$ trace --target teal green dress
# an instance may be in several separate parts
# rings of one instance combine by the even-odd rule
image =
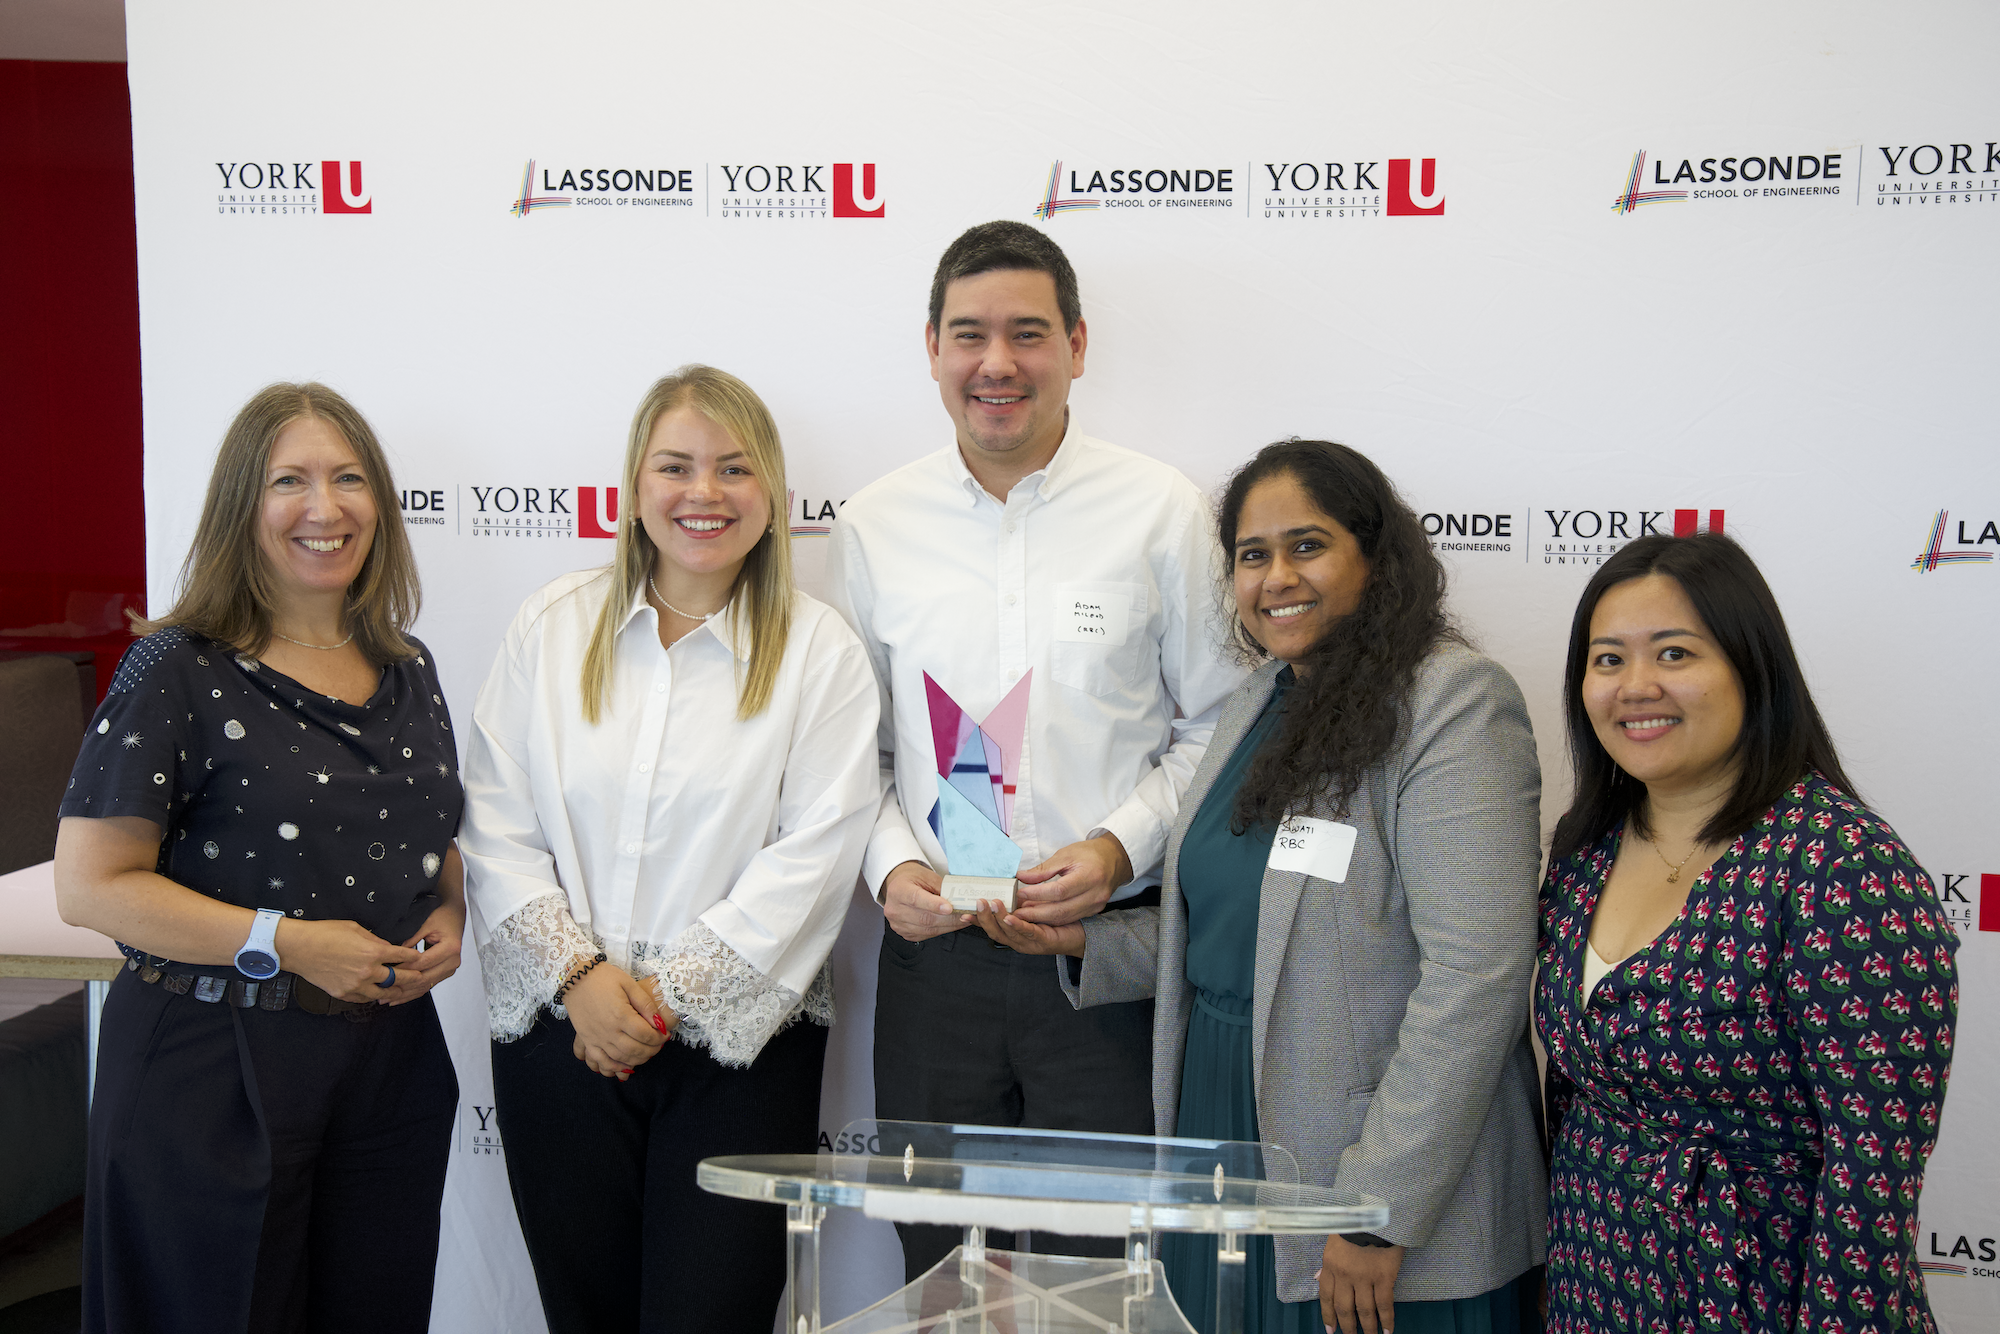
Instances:
[[[1259,1141],[1252,1054],[1252,1018],[1259,897],[1276,825],[1261,824],[1241,833],[1232,831],[1235,798],[1253,760],[1276,728],[1295,677],[1286,667],[1266,708],[1226,762],[1181,843],[1177,875],[1188,918],[1185,972],[1195,997],[1187,1033],[1175,1134],[1200,1139]],[[1395,1334],[1519,1334],[1518,1279],[1478,1298],[1396,1304]],[[1278,1300],[1274,1248],[1268,1235],[1248,1238],[1246,1334],[1323,1334],[1318,1301],[1290,1303]],[[1176,1301],[1195,1328],[1207,1334],[1214,1324],[1214,1236],[1166,1234],[1159,1253]]]

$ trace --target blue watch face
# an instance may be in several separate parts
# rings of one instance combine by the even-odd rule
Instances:
[[[275,975],[279,970],[279,961],[274,955],[260,950],[246,948],[238,953],[235,959],[236,968],[251,979],[263,980]]]

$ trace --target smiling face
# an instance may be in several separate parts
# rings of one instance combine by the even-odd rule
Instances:
[[[1084,322],[1065,335],[1053,277],[1036,270],[994,270],[951,281],[945,291],[939,326],[927,327],[926,336],[932,371],[969,463],[982,454],[1016,460],[1029,472],[1047,463],[1064,436],[1067,397],[1071,381],[1083,373],[1086,338]]]
[[[1591,618],[1581,701],[1601,744],[1619,766],[1659,794],[1697,793],[1733,781],[1736,764],[1733,751],[1744,724],[1744,698],[1740,679],[1677,581],[1659,573],[1613,585],[1598,601]]]
[[[358,576],[373,545],[379,515],[370,483],[356,452],[331,424],[318,418],[301,417],[284,426],[274,441],[265,474],[257,544],[270,570],[281,617],[285,604],[297,599],[344,593]]]
[[[682,405],[660,415],[653,425],[639,469],[638,517],[658,553],[655,574],[667,575],[669,565],[707,585],[732,583],[748,555],[772,521],[772,508],[747,453],[728,431],[692,406]]]
[[[1369,578],[1369,564],[1352,532],[1320,509],[1303,487],[1290,474],[1278,474],[1254,485],[1246,494],[1238,514],[1233,562],[1233,582],[1239,618],[1250,635],[1275,657],[1299,670],[1312,649],[1335,623],[1358,607]]]

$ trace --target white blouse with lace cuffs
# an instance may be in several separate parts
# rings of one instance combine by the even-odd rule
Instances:
[[[494,1038],[509,1041],[527,1032],[577,955],[599,952],[637,977],[648,977],[681,1020],[677,1035],[729,1065],[748,1065],[774,1033],[803,1016],[830,1025],[834,1003],[826,961],[846,912],[879,803],[876,687],[864,648],[830,607],[796,594],[789,640],[769,705],[751,720],[736,718],[739,675],[748,668],[749,636],[727,611],[663,650],[652,607],[636,598],[619,631],[611,689],[598,725],[581,717],[581,664],[610,582],[604,570],[565,574],[533,594],[518,612],[477,701],[464,769],[467,805],[459,840]]]

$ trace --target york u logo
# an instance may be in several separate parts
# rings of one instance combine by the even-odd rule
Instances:
[[[1971,918],[1978,930],[2000,932],[2000,874],[1982,873],[1977,875],[1976,901],[1967,891],[1969,882],[1975,878],[1973,874],[1941,873],[1938,882],[1938,897],[1940,905],[1955,923],[1965,923]]]
[[[1436,159],[1388,159],[1386,212],[1388,216],[1442,216],[1445,210],[1445,197],[1437,182]]]
[[[322,162],[322,209],[323,213],[372,214],[372,198],[363,183],[362,164],[359,160],[349,161],[327,160]]]
[[[593,486],[578,486],[577,491],[578,496],[577,533],[579,537],[611,539],[616,537],[618,510],[618,487],[610,487],[600,488]]]
[[[886,205],[884,197],[878,188],[876,163],[834,163],[833,167],[832,216],[839,218],[884,218]],[[859,172],[859,191],[856,187],[857,164]]]

